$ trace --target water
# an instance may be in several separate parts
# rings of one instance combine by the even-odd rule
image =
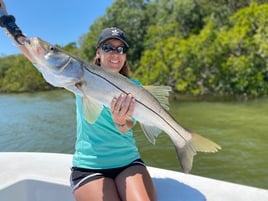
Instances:
[[[171,113],[183,126],[207,137],[221,145],[222,150],[215,154],[198,153],[195,157],[192,174],[238,183],[268,189],[268,116],[268,99],[265,98],[242,102],[199,101],[179,100],[171,102]],[[76,133],[74,96],[70,93],[65,91],[58,90],[49,92],[0,95],[0,151],[5,152],[9,151],[42,152],[73,153]],[[145,137],[138,126],[135,127],[135,137],[143,159],[148,165],[163,168],[180,171],[177,160],[175,150],[172,143],[166,134],[161,134],[157,139],[156,145],[151,145]]]

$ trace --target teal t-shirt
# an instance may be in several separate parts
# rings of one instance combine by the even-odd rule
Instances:
[[[76,167],[92,169],[103,169],[114,168],[124,166],[141,157],[137,148],[132,129],[127,132],[123,134],[116,128],[114,123],[110,112],[110,108],[104,107],[99,116],[94,124],[88,123],[85,118],[82,107],[82,98],[76,94],[77,121],[77,136],[74,156],[73,157],[73,166]]]

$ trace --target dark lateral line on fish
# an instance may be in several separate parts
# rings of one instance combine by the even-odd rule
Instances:
[[[174,131],[180,135],[182,139],[184,139],[185,142],[189,142],[178,132],[177,131],[172,125],[161,116],[156,112],[152,109],[141,102],[139,100],[135,99],[135,100],[146,108],[150,110],[150,111],[154,113],[167,123]],[[104,77],[98,74],[91,71],[89,70],[91,69],[85,68],[87,70],[91,73],[99,77],[100,77],[109,83],[113,85],[113,86],[121,91],[126,94],[130,94],[128,93],[114,84],[114,83],[110,81]]]

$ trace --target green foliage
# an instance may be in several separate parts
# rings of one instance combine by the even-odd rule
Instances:
[[[163,0],[159,1],[156,1],[156,5],[150,5],[147,7],[153,7],[155,12],[152,25],[164,26],[167,24],[172,24],[176,22],[180,25],[178,28],[182,35],[185,37],[189,36],[189,34],[198,32],[203,26],[204,25],[203,20],[204,15],[203,17],[202,11],[200,8],[199,4],[196,3],[196,1],[188,0]]]
[[[213,63],[214,57],[213,58],[214,50],[209,49],[217,34],[213,31],[213,25],[209,24],[201,31],[199,35],[193,35],[186,39],[183,38],[177,28],[176,24],[170,25],[160,28],[157,32],[158,37],[163,34],[164,38],[160,38],[159,42],[153,43],[156,45],[145,51],[141,61],[141,66],[135,73],[135,77],[139,78],[142,74],[143,76],[141,81],[147,84],[151,83],[158,84],[167,84],[173,86],[174,89],[179,92],[184,92],[195,94],[202,94],[206,90],[204,85],[210,81],[214,67],[211,63]],[[172,36],[166,37],[164,35],[169,32],[173,32]],[[204,51],[204,49],[208,49],[208,51]],[[164,32],[160,32],[161,29]]]
[[[173,24],[168,24],[163,27],[151,26],[147,34],[148,41],[146,41],[147,49],[143,54],[140,67],[135,73],[135,78],[140,78],[142,82],[148,84],[152,83],[157,84],[167,84],[173,86],[175,91],[183,93],[188,93],[196,95],[209,94],[221,94],[242,95],[257,96],[267,94],[268,88],[267,47],[268,34],[267,30],[268,16],[268,4],[258,5],[253,2],[250,6],[239,10],[233,15],[226,19],[227,23],[219,29],[217,29],[219,25],[215,20],[209,19],[204,27],[196,34],[190,34],[189,37],[183,37],[176,31],[180,30],[180,24],[170,29]]]
[[[9,57],[0,58],[0,78],[4,77],[5,72],[7,69],[11,67],[13,60],[14,56],[7,56]]]
[[[10,67],[9,68],[5,70],[0,79],[0,91],[3,92],[17,92],[34,91],[50,89],[53,88],[47,84],[44,80],[41,75],[26,58],[21,55],[14,55],[16,56],[8,57],[8,61],[10,65]],[[1,60],[5,60],[3,57]]]
[[[170,75],[175,73],[171,71],[179,65],[176,62],[179,49],[179,44],[181,37],[181,35],[177,28],[178,24],[169,24],[163,27],[157,26],[151,26],[148,31],[147,40],[147,45],[148,49],[145,51],[143,56],[141,60],[141,65],[136,71],[134,76],[138,79],[145,84],[167,84],[172,85],[172,80],[169,80]],[[167,37],[171,35],[171,32],[173,37]]]
[[[92,60],[95,54],[95,48],[99,33],[104,28],[116,26],[125,31],[130,48],[128,54],[128,60],[134,72],[133,77],[139,80],[144,84],[159,84],[172,86],[175,92],[199,95],[207,94],[260,96],[268,94],[268,0],[239,0],[235,1],[185,0],[116,0],[106,11],[106,15],[99,17],[89,28],[89,32],[79,38],[80,48],[77,48],[76,43],[70,42],[63,49],[88,61]],[[46,89],[50,87],[29,63],[16,56],[12,57],[0,58],[0,91],[16,91]]]
[[[220,88],[223,93],[251,95],[255,96],[267,94],[268,87],[267,83],[268,79],[267,58],[267,44],[268,34],[267,30],[268,20],[268,4],[258,6],[257,4],[251,4],[249,8],[242,9],[230,18],[231,26],[222,28],[221,32],[219,33],[217,41],[215,41],[215,46],[223,48],[218,50],[221,51],[221,66],[219,66],[219,81]]]
[[[77,55],[78,57],[79,53],[79,48],[78,50],[77,45],[75,42],[71,42],[69,43],[63,47],[59,47],[64,50],[65,50],[65,51],[70,53],[74,55]]]

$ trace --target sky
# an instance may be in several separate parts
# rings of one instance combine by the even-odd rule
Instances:
[[[63,46],[71,42],[77,42],[82,35],[88,32],[91,24],[99,17],[104,15],[107,8],[111,6],[114,0],[47,0],[43,1],[35,0],[4,0],[8,13],[16,17],[16,24],[19,26],[23,33],[29,37],[39,37],[47,41],[52,44],[57,44]],[[6,35],[4,30],[0,26],[0,56],[5,56],[20,53],[19,49],[15,46],[10,38]]]

